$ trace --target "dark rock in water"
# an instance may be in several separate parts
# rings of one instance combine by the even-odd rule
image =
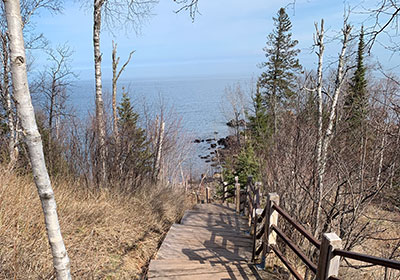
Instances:
[[[202,139],[201,142],[204,142],[204,139]]]
[[[194,143],[200,143],[202,141],[200,139],[196,139],[195,138]]]
[[[216,131],[214,131],[214,134],[217,135],[219,133]]]
[[[226,146],[227,144],[226,138],[220,138],[217,142],[218,145],[222,146]]]
[[[232,127],[239,127],[237,126],[241,127],[245,126],[246,123],[244,119],[236,120],[233,119],[226,123],[227,126]]]
[[[205,160],[206,163],[210,163],[212,161],[210,160]]]
[[[216,148],[217,144],[212,143],[210,146],[212,147],[210,148]]]
[[[215,154],[215,152],[213,151],[211,152],[209,153],[211,154]]]
[[[215,140],[216,139],[212,139],[210,138],[205,140],[207,141],[205,142],[209,143]]]

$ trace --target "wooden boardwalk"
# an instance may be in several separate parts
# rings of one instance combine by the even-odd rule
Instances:
[[[196,206],[193,210],[186,211],[184,216],[180,224],[174,224],[169,231],[157,254],[155,259],[150,262],[148,274],[148,279],[188,279],[192,280],[201,279],[264,279],[255,268],[254,266],[248,263],[251,258],[252,242],[250,235],[246,233],[249,229],[246,219],[235,214],[233,209],[217,204],[201,204]]]

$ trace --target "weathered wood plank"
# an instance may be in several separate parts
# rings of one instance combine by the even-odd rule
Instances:
[[[154,261],[156,262],[150,266],[148,276],[152,278],[156,278],[167,277],[170,279],[175,279],[171,277],[179,277],[179,279],[185,279],[185,277],[190,276],[194,277],[193,279],[199,279],[197,277],[202,277],[200,279],[207,279],[204,277],[213,277],[211,279],[218,279],[225,278],[230,279],[234,276],[238,279],[258,279],[252,276],[254,268],[251,268],[248,264],[244,263],[230,264],[222,264],[196,263],[192,261],[188,262],[182,262]]]
[[[156,259],[151,261],[148,274],[148,279],[188,279],[192,280],[199,279],[260,279],[256,270],[251,266],[247,264],[251,257],[252,239],[245,232],[249,230],[246,219],[236,214],[234,209],[229,207],[215,204],[205,204],[203,205],[197,205],[193,210],[187,211],[181,221],[181,224],[174,224],[168,233],[157,254]]]

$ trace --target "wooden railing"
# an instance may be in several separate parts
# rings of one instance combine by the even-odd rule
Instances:
[[[400,270],[400,262],[395,260],[381,258],[353,252],[347,251],[341,249],[342,243],[341,239],[334,233],[323,233],[321,242],[318,240],[298,222],[294,219],[283,209],[279,205],[279,196],[275,193],[268,193],[265,209],[260,209],[260,183],[253,183],[252,177],[249,177],[246,187],[242,189],[236,176],[235,191],[235,199],[236,211],[247,216],[251,227],[251,234],[253,238],[252,261],[253,263],[258,255],[262,262],[256,265],[258,269],[265,269],[266,255],[272,252],[278,257],[296,279],[303,280],[303,278],[300,274],[282,253],[277,246],[277,238],[283,241],[301,260],[316,276],[316,280],[338,280],[338,276],[341,258],[351,259],[398,270]],[[318,264],[313,263],[306,255],[278,226],[278,216],[285,220],[314,246],[319,251]],[[260,246],[256,247],[257,240],[261,240]],[[262,227],[257,227],[260,222]]]

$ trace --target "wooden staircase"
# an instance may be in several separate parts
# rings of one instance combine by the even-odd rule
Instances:
[[[234,210],[226,206],[215,204],[199,204],[192,210],[186,211],[184,216],[179,224],[174,224],[169,231],[157,254],[156,258],[150,262],[148,274],[148,279],[188,279],[192,280],[201,279],[263,279],[253,265],[247,262],[251,259],[252,247],[252,240],[249,234],[245,233],[249,231],[248,223],[246,219],[236,214]]]

